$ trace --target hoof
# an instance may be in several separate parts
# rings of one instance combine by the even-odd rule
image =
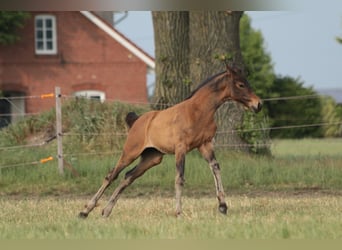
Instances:
[[[103,208],[101,215],[102,213],[102,217],[105,218],[109,217],[110,213],[111,212],[106,212],[105,208],[104,210]]]
[[[219,205],[219,209],[220,213],[224,214],[225,216],[227,213],[227,205],[224,203]]]
[[[84,219],[88,217],[88,214],[84,212],[80,212],[78,217]]]
[[[182,218],[182,213],[180,212],[176,212],[175,215],[175,217],[179,219]]]

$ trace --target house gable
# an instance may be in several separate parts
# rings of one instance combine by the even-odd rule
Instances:
[[[39,96],[46,93],[53,93],[55,86],[61,87],[62,95],[73,96],[77,93],[82,93],[87,90],[91,93],[104,93],[105,98],[110,101],[119,100],[129,102],[148,102],[146,82],[147,69],[154,69],[154,60],[123,36],[94,14],[90,12],[69,11],[65,12],[40,11],[31,13],[31,17],[20,32],[21,40],[15,44],[7,46],[0,45],[0,90],[12,93],[19,92],[27,96]],[[57,50],[55,55],[40,55],[35,52],[35,25],[34,21],[36,15],[53,15],[56,20]],[[25,102],[25,113],[37,113],[54,107],[54,100],[39,100],[27,98]]]
[[[147,66],[154,70],[155,66],[155,63],[153,59],[148,55],[140,49],[128,39],[119,32],[112,27],[107,23],[97,16],[91,12],[89,11],[81,11],[82,14],[86,17],[93,23],[107,34],[119,43],[144,62],[145,62]]]

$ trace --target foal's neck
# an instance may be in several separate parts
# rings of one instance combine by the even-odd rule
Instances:
[[[227,93],[226,89],[222,88],[222,91],[216,91],[212,89],[209,87],[205,87],[197,92],[190,100],[191,100],[196,110],[200,110],[206,117],[214,117],[215,113],[220,106],[228,100],[229,100],[229,96]]]

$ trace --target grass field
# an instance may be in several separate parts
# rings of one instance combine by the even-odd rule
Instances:
[[[272,152],[275,157],[303,157],[309,158],[332,157],[342,157],[342,139],[310,139],[292,140],[273,140],[273,148]]]
[[[173,214],[174,202],[172,198],[159,197],[120,199],[110,218],[104,219],[100,216],[100,208],[96,209],[86,220],[78,219],[76,215],[85,200],[77,198],[50,198],[8,199],[0,199],[1,210],[0,233],[1,238],[10,239],[183,239],[288,239],[331,239],[342,238],[342,197],[317,195],[303,196],[285,196],[273,195],[254,197],[240,195],[229,197],[229,204],[230,208],[228,217],[217,213],[216,200],[207,197],[194,198],[184,197],[184,213],[182,218],[175,218]]]
[[[321,153],[314,155],[309,155],[302,153],[305,147],[297,147],[297,152],[292,144],[287,147],[282,146],[290,143],[289,141],[275,142],[276,147],[285,147],[282,151],[275,151],[273,158],[247,155],[224,151],[217,151],[217,158],[221,165],[222,179],[226,190],[241,192],[246,192],[255,190],[272,191],[289,191],[305,189],[331,190],[336,191],[342,190],[342,157],[336,149],[342,148],[336,145],[340,141],[332,142],[334,154],[329,149],[330,145],[323,145]],[[81,176],[73,177],[69,170],[65,168],[65,176],[59,176],[56,160],[45,164],[31,165],[0,169],[0,195],[53,195],[84,194],[89,195],[94,193],[102,182],[103,178],[114,165],[119,156],[101,156],[91,155],[70,158],[66,158]],[[150,170],[124,192],[131,197],[159,193],[173,193],[175,170],[174,156],[165,156],[163,162],[158,166]],[[185,177],[186,181],[185,194],[214,195],[214,182],[207,164],[197,152],[191,152],[186,159]],[[16,158],[27,157],[28,152],[16,152]],[[45,155],[40,152],[35,152],[36,159]],[[28,162],[35,159],[30,154]],[[320,145],[318,141],[308,141]],[[296,151],[296,155],[286,151]],[[324,154],[322,150],[327,150],[328,154]]]
[[[189,154],[186,160],[186,183],[184,189],[184,216],[177,220],[174,215],[174,160],[172,156],[166,156],[161,166],[152,169],[125,191],[108,219],[102,219],[100,212],[117,182],[107,192],[99,207],[85,220],[78,219],[77,215],[89,198],[98,188],[104,176],[116,161],[117,156],[71,157],[67,159],[81,176],[75,177],[66,170],[65,176],[59,176],[55,161],[44,164],[30,165],[0,169],[0,239],[70,239],[157,238],[185,238],[206,239],[219,238],[242,239],[275,239],[286,238],[331,239],[342,238],[342,143],[340,139],[318,140],[307,139],[298,141],[288,140],[274,141],[272,149],[273,157],[261,157],[224,151],[217,151],[217,157],[221,165],[223,183],[226,191],[229,210],[228,216],[223,216],[218,213],[214,189],[214,183],[206,162],[195,152]],[[31,161],[52,152],[50,148],[43,148],[30,153],[30,149],[17,150],[14,155],[0,150],[0,160],[7,164],[16,159]]]

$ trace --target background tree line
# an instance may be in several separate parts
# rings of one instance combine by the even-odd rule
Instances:
[[[333,98],[329,97],[319,97],[317,92],[311,87],[305,87],[303,81],[299,78],[295,78],[291,76],[285,76],[277,75],[274,71],[270,54],[266,51],[263,38],[261,32],[253,29],[251,26],[251,21],[248,15],[244,14],[240,23],[240,34],[241,48],[244,61],[249,72],[248,78],[255,89],[257,94],[267,99],[280,97],[303,96],[308,96],[308,98],[299,99],[283,100],[265,101],[264,106],[264,110],[265,114],[268,118],[269,127],[282,127],[284,126],[329,123],[336,123],[342,121],[342,106],[337,104]],[[307,127],[292,129],[287,129],[271,130],[269,135],[273,138],[293,138],[316,137],[342,137],[342,127],[340,123],[339,125],[331,125]]]

